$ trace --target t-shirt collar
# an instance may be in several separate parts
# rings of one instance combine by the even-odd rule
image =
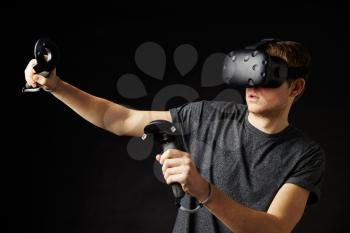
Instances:
[[[248,114],[249,114],[248,108],[246,108],[245,117],[245,118],[244,122],[247,127],[246,128],[251,132],[260,136],[268,138],[278,138],[288,133],[292,127],[290,124],[285,128],[281,131],[277,133],[273,133],[273,134],[266,133],[257,128],[249,122],[248,118]]]

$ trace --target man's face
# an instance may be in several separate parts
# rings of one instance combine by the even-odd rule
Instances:
[[[259,115],[268,116],[272,116],[278,114],[283,111],[291,105],[292,100],[290,96],[290,88],[286,80],[280,87],[274,88],[264,88],[262,87],[246,88],[246,100],[248,107],[249,112]]]

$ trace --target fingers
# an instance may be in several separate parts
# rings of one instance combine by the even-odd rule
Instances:
[[[175,149],[169,149],[161,155],[157,153],[156,158],[162,165],[162,170],[164,178],[167,184],[179,183],[184,192],[195,197],[202,197],[201,192],[203,185],[203,179],[196,168],[189,153]]]
[[[162,154],[157,154],[156,156],[156,160],[159,161],[162,166],[162,170],[166,183],[169,184],[176,182],[181,184],[184,187],[185,184],[187,179],[189,178],[192,165],[192,160],[190,154],[186,152],[175,149],[168,149]]]
[[[164,175],[165,180],[166,180],[172,176],[180,174],[184,175],[184,177],[187,177],[190,171],[190,167],[188,166],[179,166],[181,167],[176,167],[168,168],[165,170]],[[180,183],[182,182],[176,181]]]
[[[39,74],[37,74],[33,67],[37,64],[37,61],[34,59],[32,59],[28,64],[24,72],[25,74],[25,79],[28,84],[33,87],[36,87],[40,85],[46,90],[47,89],[51,90],[54,89],[57,84],[58,80],[58,78],[56,75],[56,69],[54,69],[50,72],[50,76],[48,77],[47,78]]]
[[[180,174],[182,173],[182,169],[178,167],[175,167],[171,168],[166,169],[165,173],[164,171],[164,178],[166,181],[169,177],[169,176],[173,175]]]
[[[34,59],[32,59],[28,64],[24,72],[25,74],[25,79],[28,84],[33,87],[36,87],[36,84],[34,80],[33,79],[34,73],[35,75],[35,70],[33,68],[34,65],[37,64],[36,60]]]
[[[37,75],[33,75],[33,81],[41,85],[45,85],[47,82],[47,78],[44,77],[40,75],[36,74]]]
[[[36,73],[33,67],[37,64],[37,61],[34,59],[32,59],[28,64],[26,68],[24,74],[25,72],[25,79],[28,84],[33,87],[37,87],[38,86],[36,80],[41,78],[34,78],[36,77]]]
[[[161,156],[160,159],[160,164],[163,164],[166,159],[174,158],[185,157],[190,157],[188,153],[175,149],[170,149],[166,150]]]
[[[180,183],[182,185],[185,183],[186,177],[183,173],[179,173],[179,174],[172,175],[167,178],[165,178],[167,184],[178,183]]]
[[[170,168],[179,167],[189,167],[190,165],[190,161],[188,161],[184,158],[175,158],[171,159],[167,159],[163,164],[162,169],[164,175],[166,171],[166,170]]]

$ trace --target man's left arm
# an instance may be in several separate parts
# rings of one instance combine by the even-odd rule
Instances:
[[[206,205],[209,211],[214,215],[231,230],[237,233],[257,233],[261,232],[266,233],[284,233],[291,232],[297,223],[301,218],[303,214],[309,194],[309,191],[291,183],[286,183],[281,187],[271,203],[267,212],[258,211],[244,206],[233,200],[214,186],[212,189],[213,195],[210,201]]]
[[[232,199],[216,187],[212,185],[212,195],[210,199],[205,205],[207,209],[232,231],[236,233],[286,233],[291,232],[302,216],[309,196],[309,191],[294,184],[290,183],[285,183],[278,191],[269,207],[267,212],[260,211],[246,207]],[[176,182],[180,183],[185,192],[202,201],[206,199],[208,195],[208,183],[198,172],[191,159],[191,155],[185,152],[174,149],[169,149],[160,156],[159,154],[156,159],[162,164],[162,168],[165,180],[169,184]]]

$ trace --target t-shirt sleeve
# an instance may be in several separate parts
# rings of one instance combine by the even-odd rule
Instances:
[[[190,102],[182,105],[178,107],[169,109],[172,119],[173,124],[175,124],[176,128],[180,128],[182,132],[180,133],[185,134],[189,134],[197,128],[202,116],[202,112],[204,101],[198,101],[194,102]]]
[[[306,150],[302,158],[297,164],[293,170],[291,176],[287,179],[286,183],[292,183],[297,185],[310,191],[309,198],[307,204],[313,204],[319,201],[321,196],[321,190],[324,177],[325,169],[325,154],[323,149],[317,145],[313,145],[310,149]]]

